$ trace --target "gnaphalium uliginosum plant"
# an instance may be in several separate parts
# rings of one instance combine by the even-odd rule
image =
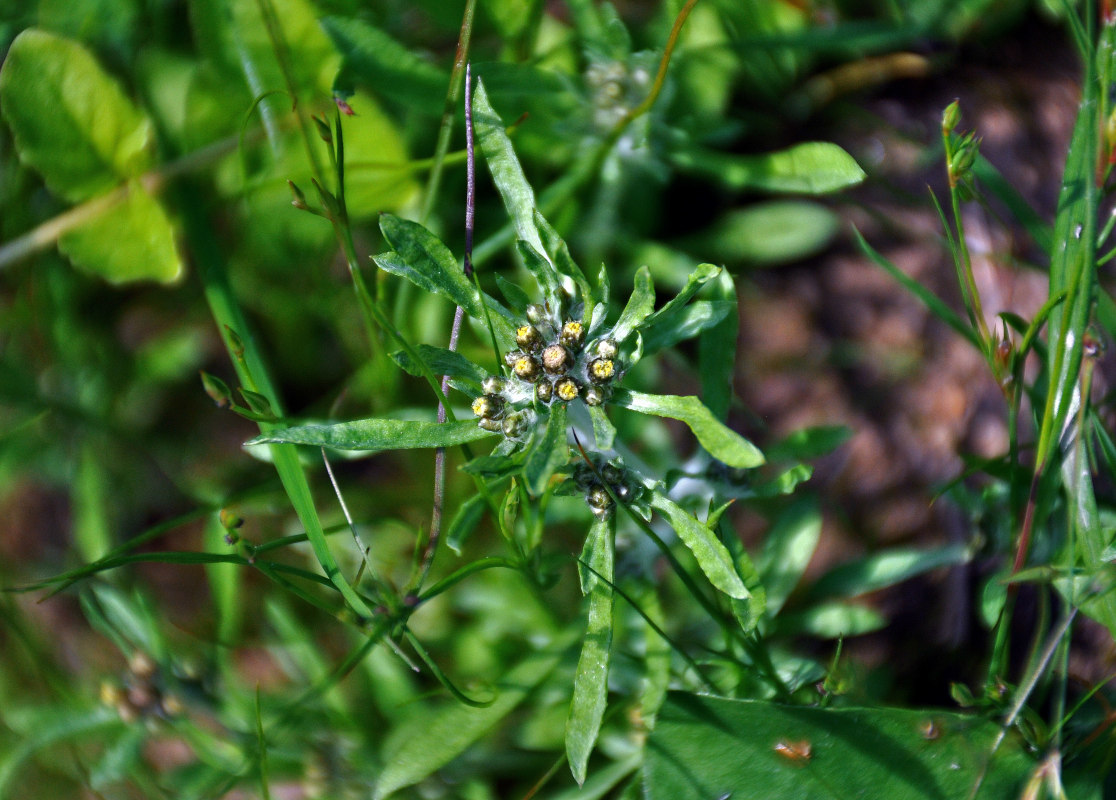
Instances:
[[[567,246],[536,209],[534,195],[481,83],[473,98],[477,139],[518,235],[516,250],[537,284],[540,299],[532,303],[523,289],[498,278],[506,304],[481,290],[442,242],[420,224],[385,214],[379,224],[390,251],[373,257],[377,267],[455,302],[483,330],[496,349],[491,370],[452,350],[423,344],[393,353],[395,362],[413,375],[448,375],[449,386],[468,397],[473,418],[442,423],[379,418],[286,428],[262,435],[248,444],[279,442],[368,451],[456,446],[491,437],[500,437],[491,453],[474,458],[462,467],[491,490],[503,485],[537,500],[549,493],[583,495],[593,517],[579,565],[583,592],[589,595],[589,630],[578,666],[567,729],[567,749],[575,779],[583,781],[605,708],[612,612],[614,546],[618,506],[645,524],[654,511],[661,515],[688,549],[711,584],[730,598],[745,600],[750,594],[729,550],[714,531],[667,496],[662,482],[623,463],[608,412],[610,406],[683,421],[712,457],[733,468],[748,469],[764,463],[758,448],[720,422],[697,397],[647,394],[622,388],[623,376],[643,357],[710,328],[736,309],[730,301],[692,301],[699,290],[722,271],[708,263],[698,266],[677,295],[656,311],[653,284],[646,266],[636,272],[633,291],[616,320],[609,322],[609,275],[603,267],[594,287],[569,254]]]

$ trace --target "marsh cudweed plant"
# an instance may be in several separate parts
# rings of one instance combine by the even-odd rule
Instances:
[[[764,463],[758,448],[723,424],[698,397],[648,394],[625,387],[625,377],[641,359],[712,328],[737,310],[731,300],[694,300],[701,288],[724,280],[720,267],[697,265],[681,290],[658,308],[649,269],[637,270],[632,291],[615,317],[610,312],[610,279],[606,268],[591,282],[554,228],[541,216],[506,133],[481,84],[473,97],[477,140],[517,232],[516,251],[535,284],[527,289],[500,279],[503,300],[492,296],[467,276],[450,249],[421,224],[385,214],[381,218],[381,231],[391,250],[373,257],[376,266],[454,302],[492,345],[491,359],[480,365],[452,349],[405,343],[392,358],[412,375],[444,375],[449,410],[464,395],[473,418],[439,423],[378,419],[295,427],[269,433],[252,441],[315,444],[335,449],[372,450],[420,447],[442,448],[496,438],[490,453],[475,455],[462,467],[477,483],[478,495],[468,503],[487,505],[516,554],[525,558],[539,542],[505,523],[498,496],[542,510],[549,495],[575,495],[584,498],[589,529],[579,562],[582,590],[588,597],[588,629],[576,674],[567,730],[567,750],[575,777],[581,782],[605,712],[610,657],[617,525],[641,529],[659,545],[693,592],[710,602],[650,523],[657,513],[690,553],[705,579],[731,603],[747,605],[755,600],[746,581],[754,574],[740,545],[718,533],[719,509],[700,519],[682,507],[661,478],[629,458],[609,415],[617,408],[685,422],[720,471],[748,470]]]

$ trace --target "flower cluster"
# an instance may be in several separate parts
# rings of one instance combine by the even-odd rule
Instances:
[[[598,465],[583,462],[577,464],[573,470],[573,482],[579,492],[583,493],[587,504],[598,519],[606,519],[613,513],[614,507],[613,497],[628,506],[642,506],[644,488],[624,466],[620,458]]]
[[[480,419],[478,424],[487,430],[500,431],[510,438],[518,438],[529,423],[532,413],[528,406],[570,402],[580,397],[589,406],[602,405],[610,396],[613,384],[621,377],[618,358],[619,348],[616,340],[606,337],[598,338],[586,345],[586,327],[584,323],[551,315],[543,305],[533,304],[526,308],[527,321],[515,329],[516,349],[507,353],[504,360],[509,374],[507,380],[491,375],[482,384],[483,394],[473,401],[472,410]]]

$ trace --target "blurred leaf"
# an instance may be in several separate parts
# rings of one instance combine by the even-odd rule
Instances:
[[[103,706],[86,709],[76,709],[72,707],[47,706],[23,710],[5,710],[0,717],[9,726],[23,734],[21,741],[5,753],[0,754],[0,800],[10,797],[26,797],[27,786],[17,794],[9,794],[8,787],[23,762],[44,748],[57,742],[122,726],[119,715],[115,709]]]
[[[767,594],[767,612],[771,617],[777,614],[802,577],[818,543],[821,530],[821,516],[814,501],[805,498],[799,500],[780,514],[765,537],[763,549],[758,561],[757,567]]]
[[[443,423],[389,419],[368,418],[359,420],[329,424],[305,425],[267,431],[245,443],[245,446],[276,443],[285,443],[320,446],[342,450],[364,450],[371,451],[420,448],[449,447],[496,435],[479,427],[475,420]]]
[[[646,747],[645,786],[647,800],[707,800],[729,796],[737,800],[764,797],[794,798],[798,800],[835,800],[856,797],[932,800],[968,797],[983,774],[979,797],[985,800],[1016,798],[1034,765],[1017,736],[1009,736],[988,763],[1000,727],[996,723],[974,716],[936,711],[878,708],[823,709],[671,693]]]
[[[568,634],[544,649],[533,653],[510,670],[497,685],[498,695],[491,705],[479,708],[458,703],[420,710],[392,729],[388,734],[381,751],[384,765],[373,795],[378,800],[388,796],[399,789],[416,783],[447,764],[484,736],[521,702],[556,666],[573,637]]]
[[[149,148],[155,135],[150,121],[127,99],[116,82],[81,44],[40,30],[28,29],[17,35],[0,70],[0,107],[12,131],[21,160],[40,172],[53,192],[75,203],[117,186],[122,179],[139,176],[151,163]]]
[[[735,568],[731,554],[713,531],[660,492],[651,491],[650,506],[664,516],[680,539],[691,552],[700,567],[714,587],[733,598],[744,599],[749,598],[749,592]]]
[[[579,785],[584,784],[587,773],[587,764],[598,736],[607,702],[610,648],[612,639],[612,624],[614,565],[614,516],[610,515],[605,519],[596,519],[590,529],[584,545],[579,565],[583,593],[589,596],[587,628],[574,678],[572,698],[566,728],[566,751],[573,776]]]
[[[896,548],[872,555],[860,560],[838,566],[824,575],[811,587],[810,596],[814,598],[835,596],[840,597],[852,597],[900,583],[919,574],[941,567],[967,563],[972,557],[970,546],[963,544],[951,544],[929,549]]]
[[[848,153],[836,144],[824,142],[805,142],[777,152],[751,156],[727,154],[691,146],[671,153],[671,161],[680,170],[700,175],[735,190],[748,189],[779,193],[795,193],[817,195],[835,192],[862,183],[866,174]]]
[[[359,85],[380,96],[390,98],[412,111],[433,115],[441,113],[449,82],[449,74],[423,59],[381,30],[359,19],[334,16],[325,16],[319,22],[344,58],[342,67],[334,83],[334,90],[344,96],[350,95],[354,86]]]
[[[567,442],[566,421],[566,405],[562,403],[553,403],[547,416],[545,431],[536,430],[528,447],[527,455],[523,467],[524,479],[528,488],[532,495],[539,496],[545,492],[551,478],[557,469],[566,464],[569,459],[569,447]]]
[[[124,729],[114,741],[108,742],[103,753],[93,766],[89,773],[89,787],[95,791],[104,791],[114,784],[126,780],[133,775],[143,754],[143,745],[149,734],[143,725],[131,725]]]
[[[767,447],[765,451],[769,461],[773,462],[783,460],[811,460],[831,453],[850,439],[853,433],[852,429],[845,426],[818,426],[799,429],[778,442]]]
[[[693,396],[653,395],[621,389],[614,393],[613,402],[622,407],[645,414],[676,419],[686,424],[692,430],[699,442],[711,455],[732,467],[749,468],[758,466],[764,462],[763,454],[752,444],[717,420],[699,399]]]
[[[184,269],[175,241],[175,235],[169,219],[162,207],[136,180],[130,184],[124,200],[83,224],[66,232],[58,240],[59,250],[72,260],[76,266],[98,275],[115,284],[144,280],[171,282],[179,278]]]
[[[837,602],[816,604],[803,611],[781,615],[777,620],[778,634],[789,635],[804,634],[824,639],[833,639],[855,636],[879,630],[886,626],[887,621],[879,611],[869,607]]]
[[[838,230],[838,219],[832,211],[814,202],[783,200],[756,204],[727,213],[705,231],[690,238],[692,250],[705,258],[732,265],[737,264],[760,267],[776,265],[802,259],[815,254],[828,245]]]
[[[703,400],[714,416],[723,421],[727,418],[734,393],[733,385],[736,371],[736,355],[739,325],[739,316],[736,290],[731,274],[722,271],[713,290],[718,302],[727,303],[730,307],[724,318],[713,327],[703,331],[699,340],[699,371],[701,378]]]

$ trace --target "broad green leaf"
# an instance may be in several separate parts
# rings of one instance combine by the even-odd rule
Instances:
[[[475,286],[467,277],[450,250],[433,234],[418,223],[385,213],[380,217],[380,227],[385,239],[394,252],[373,256],[374,261],[385,271],[407,278],[424,290],[445,296],[475,319],[484,319],[479,295]]]
[[[382,96],[396,101],[410,110],[432,115],[441,113],[450,75],[423,59],[381,30],[357,18],[328,16],[321,19],[321,25],[343,56],[343,64],[334,85],[335,91],[345,94],[351,92],[353,85],[360,85]]]
[[[503,122],[490,104],[482,81],[478,79],[473,98],[473,116],[478,145],[487,162],[495,184],[512,219],[518,238],[524,240],[542,254],[547,253],[535,223],[536,200],[533,190],[527,181],[504,128]]]
[[[306,425],[268,431],[247,442],[246,446],[277,443],[312,445],[341,450],[364,450],[371,451],[422,448],[449,447],[474,441],[495,434],[479,427],[474,420],[442,423],[391,419],[369,418],[360,420],[330,424]]]
[[[897,548],[872,555],[860,560],[839,566],[824,575],[811,587],[810,596],[815,598],[835,596],[840,597],[852,597],[899,583],[919,574],[941,567],[967,563],[972,557],[970,546],[962,544],[952,544],[929,549]]]
[[[712,292],[717,299],[712,302],[727,302],[732,308],[718,324],[702,333],[699,340],[699,371],[701,378],[703,400],[714,416],[722,421],[727,418],[734,394],[734,382],[736,371],[736,353],[739,325],[738,302],[734,283],[731,275],[722,271]]]
[[[0,109],[11,127],[20,159],[41,173],[53,192],[75,203],[112,188],[127,178],[138,177],[151,163],[149,148],[155,135],[150,121],[130,102],[116,82],[81,44],[40,30],[27,29],[14,39],[0,73]]]
[[[838,145],[825,142],[805,142],[780,151],[758,155],[734,155],[693,147],[676,151],[671,156],[672,163],[681,170],[705,176],[731,189],[818,195],[834,192],[857,185],[867,176],[852,157]]]
[[[680,539],[691,552],[700,567],[715,588],[733,598],[746,599],[751,595],[735,569],[731,554],[713,531],[660,492],[652,491],[649,505],[665,517]]]
[[[622,407],[645,414],[676,419],[686,424],[693,432],[701,445],[714,457],[733,467],[752,468],[764,463],[763,454],[752,444],[717,420],[703,403],[696,396],[653,395],[621,389],[614,393],[613,402]]]
[[[533,653],[510,670],[497,685],[498,696],[492,704],[479,708],[458,703],[423,709],[409,717],[388,734],[381,750],[384,766],[373,794],[376,800],[387,797],[399,789],[417,783],[447,764],[488,733],[522,701],[556,666],[573,637],[566,635],[543,650]]]
[[[616,433],[616,429],[609,418],[603,406],[588,406],[593,426],[595,443],[599,451],[607,451],[612,449]]]
[[[799,200],[780,200],[754,204],[726,213],[704,231],[687,238],[685,244],[705,258],[732,266],[768,267],[803,259],[820,252],[832,241],[839,229],[839,220],[833,211],[815,202]]]
[[[180,278],[184,268],[176,245],[174,231],[163,207],[136,181],[132,181],[122,201],[78,227],[65,232],[58,240],[58,248],[78,267],[95,274],[114,284],[145,280],[170,282]]]
[[[637,327],[641,325],[653,311],[655,298],[653,284],[649,269],[645,266],[641,266],[636,272],[632,294],[610,334],[615,341],[622,344]]]
[[[444,375],[455,378],[464,378],[479,384],[489,375],[485,370],[457,352],[441,347],[419,344],[414,347],[419,356],[430,368],[434,375]],[[401,350],[391,353],[392,360],[411,375],[422,376],[422,371],[406,351]]]
[[[942,800],[971,797],[974,786],[982,779],[979,800],[1015,800],[1035,765],[1017,735],[1008,735],[993,757],[992,748],[1001,728],[994,722],[972,715],[912,709],[868,708],[825,709],[671,693],[646,746],[645,791],[646,800],[709,800],[713,798],[793,798],[797,800],[844,800],[857,797],[902,800]]]
[[[778,517],[767,534],[757,565],[767,596],[767,613],[772,616],[777,614],[802,577],[819,541],[821,529],[821,516],[815,502],[801,498]]]
[[[566,726],[566,751],[573,776],[580,786],[585,782],[588,761],[598,736],[607,702],[609,662],[612,633],[614,562],[614,515],[602,520],[595,520],[586,539],[578,568],[582,576],[582,591],[589,596],[587,628],[574,679],[573,694]]]
[[[555,471],[569,461],[569,448],[566,429],[566,404],[556,403],[551,406],[544,432],[537,432],[532,439],[523,468],[524,479],[530,492],[536,496],[542,495]]]

